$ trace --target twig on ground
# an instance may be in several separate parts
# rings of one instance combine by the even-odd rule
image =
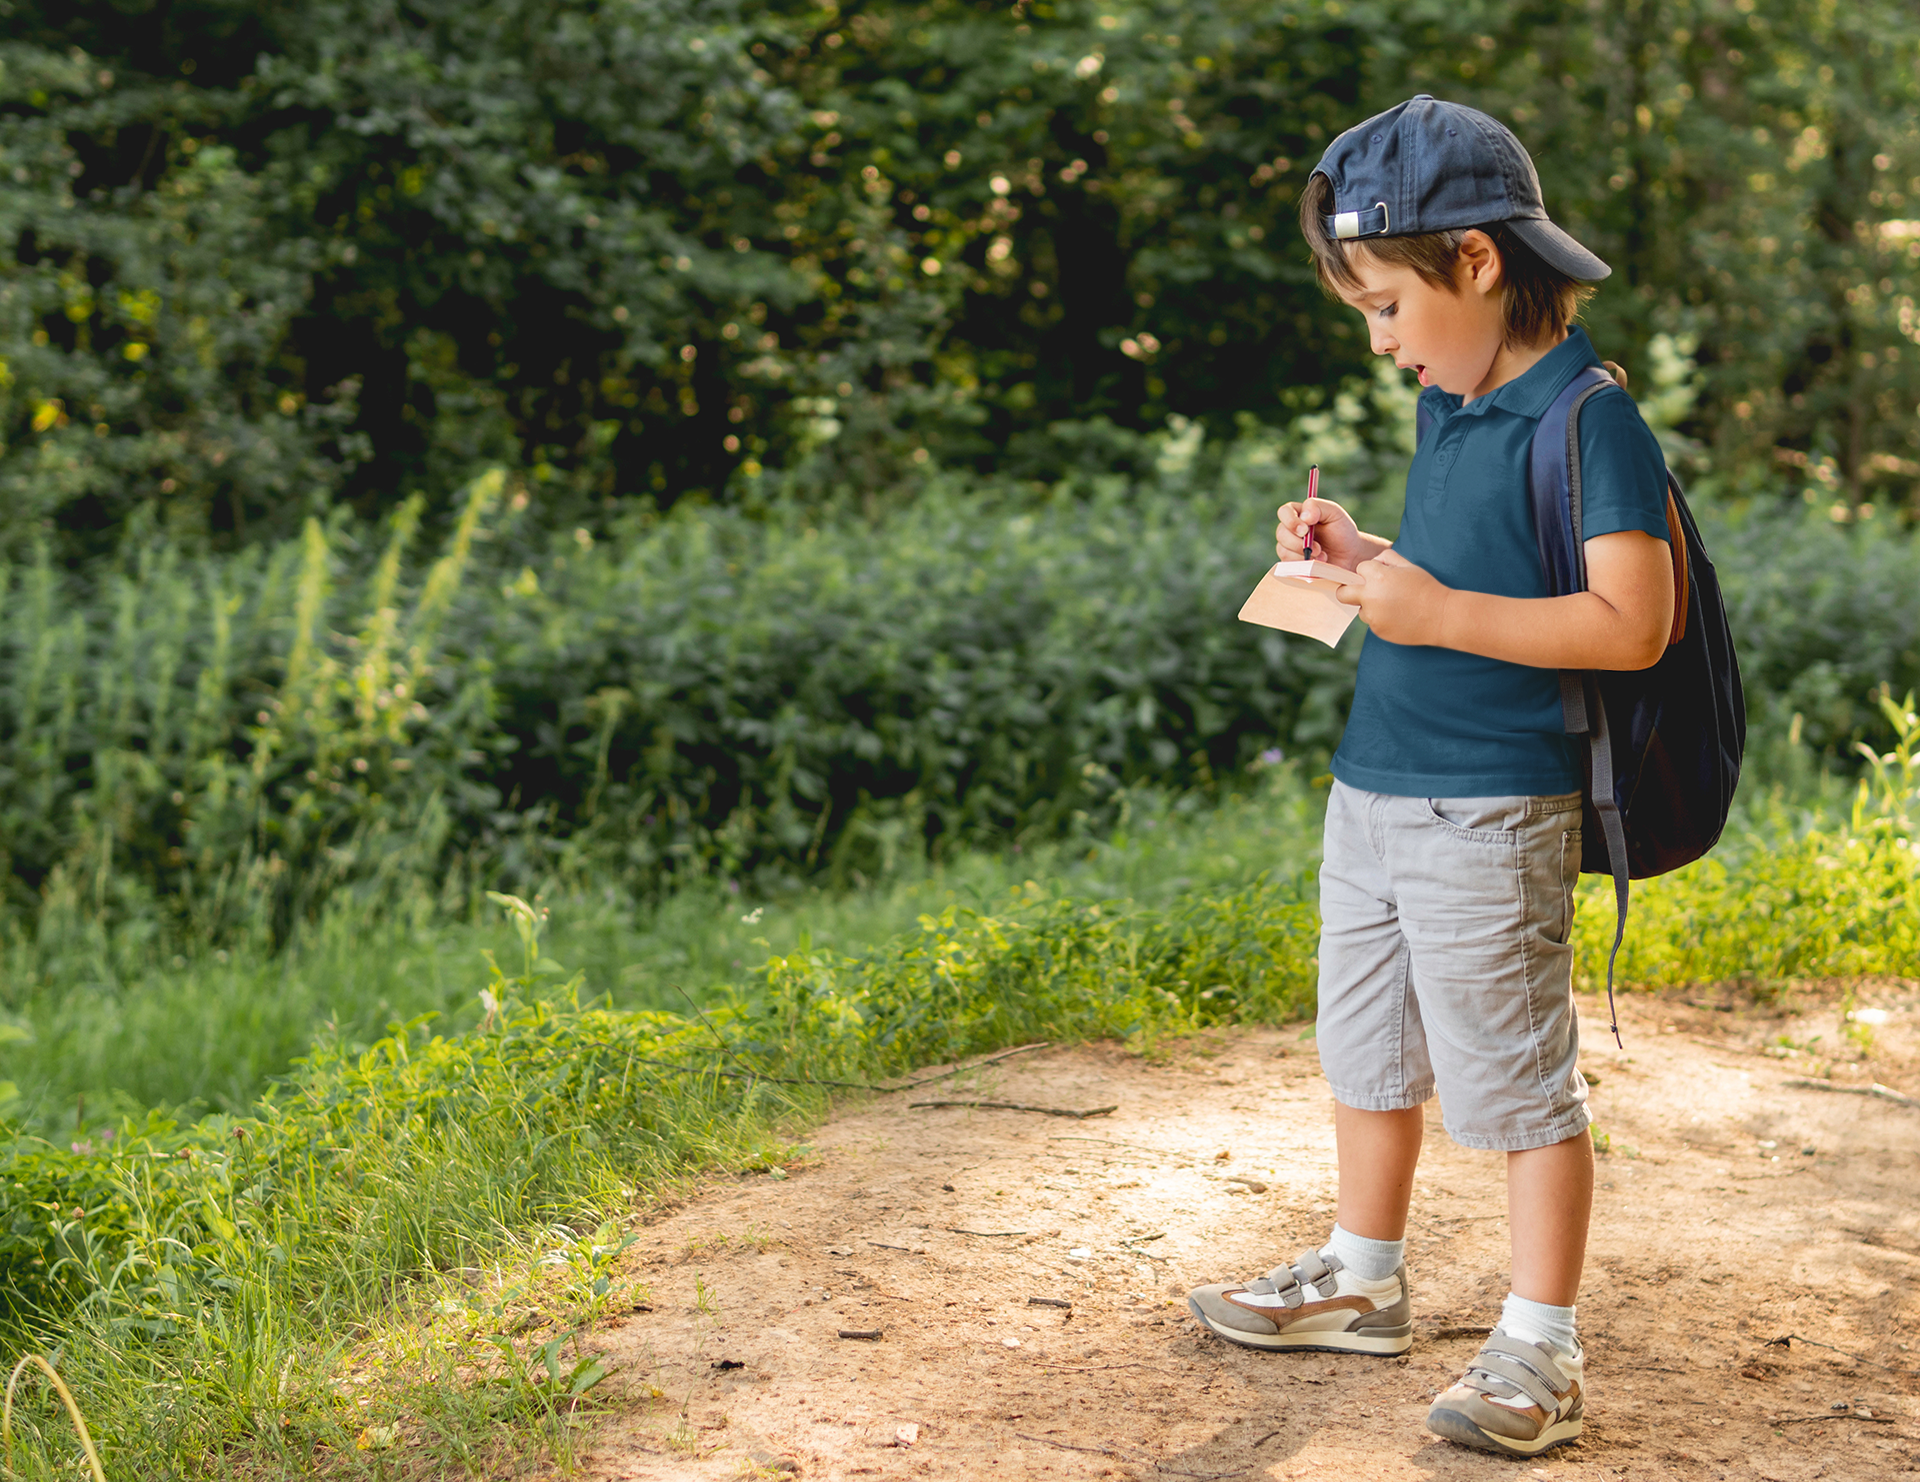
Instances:
[[[1889,1372],[1898,1373],[1902,1371],[1892,1366],[1850,1352],[1820,1341],[1808,1339],[1796,1333],[1790,1333],[1766,1342],[1765,1347],[1780,1346],[1791,1349],[1791,1343],[1796,1341],[1811,1346],[1819,1347],[1838,1354],[1855,1362],[1881,1368]]]
[[[878,1341],[881,1337],[883,1332],[879,1329],[838,1329],[838,1337],[842,1339],[872,1341]]]
[[[1044,1437],[1015,1432],[1017,1438],[1066,1450],[1091,1454],[1097,1454],[1125,1460],[1131,1460],[1124,1453],[1108,1448],[1100,1448],[1088,1447],[1059,1442]]]
[[[987,1238],[1002,1238],[1027,1235],[1027,1231],[1021,1230],[998,1232],[985,1232],[955,1227],[946,1227],[950,1233]]]
[[[1108,1114],[1117,1110],[1117,1104],[1086,1110],[1056,1108],[1024,1103],[978,1100],[937,1100],[911,1103],[910,1109],[941,1108],[995,1109],[1028,1112],[1077,1119],[1084,1119]]]
[[[1876,1083],[1864,1086],[1835,1084],[1825,1080],[1795,1077],[1785,1080],[1782,1084],[1791,1087],[1868,1096],[1912,1108],[1920,1108],[1920,1098],[1910,1097],[1882,1084]]]
[[[868,1240],[867,1244],[875,1248],[911,1253],[924,1254],[924,1247],[919,1248],[876,1242]]]
[[[1029,1296],[1026,1300],[1029,1306],[1064,1309],[1071,1310],[1073,1305],[1070,1301],[1057,1298],[1033,1296]]]
[[[1775,1426],[1810,1422],[1855,1420],[1865,1423],[1897,1424],[1897,1417],[1859,1414],[1851,1411],[1844,1411],[1776,1419],[1769,1423]]]
[[[1047,1047],[1053,1042],[1041,1041],[1012,1048],[965,1065],[897,1085],[873,1088],[887,1093],[908,1090],[988,1066],[1018,1055]]]

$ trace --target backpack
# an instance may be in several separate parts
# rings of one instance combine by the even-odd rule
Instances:
[[[1615,965],[1629,910],[1629,880],[1664,874],[1705,855],[1717,841],[1726,823],[1740,772],[1746,729],[1743,690],[1719,584],[1678,481],[1669,469],[1667,509],[1675,580],[1675,618],[1665,653],[1651,668],[1634,671],[1561,671],[1560,686],[1565,731],[1589,740],[1581,870],[1613,877],[1616,901],[1616,930],[1608,961],[1609,1029],[1621,1043],[1613,995]],[[1573,379],[1541,418],[1531,443],[1528,482],[1539,551],[1551,596],[1566,595],[1587,589],[1581,518],[1578,413],[1585,400],[1618,384],[1603,369],[1589,366]]]

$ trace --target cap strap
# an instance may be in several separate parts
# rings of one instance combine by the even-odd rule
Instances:
[[[1380,201],[1367,210],[1338,213],[1324,220],[1334,238],[1343,239],[1388,234],[1390,227],[1388,207],[1384,201]]]

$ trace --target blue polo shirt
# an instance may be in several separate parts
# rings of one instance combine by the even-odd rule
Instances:
[[[1435,647],[1395,644],[1369,631],[1363,646],[1350,716],[1331,770],[1349,786],[1392,795],[1439,797],[1557,794],[1582,786],[1579,742],[1564,732],[1557,672]],[[1404,517],[1393,549],[1450,587],[1520,598],[1548,597],[1527,488],[1529,449],[1539,419],[1579,370],[1600,363],[1586,334],[1578,328],[1524,374],[1468,404],[1434,387],[1421,392],[1433,419],[1410,468]],[[1605,389],[1586,400],[1579,417],[1584,538],[1637,529],[1667,540],[1665,461],[1656,439],[1625,392]]]

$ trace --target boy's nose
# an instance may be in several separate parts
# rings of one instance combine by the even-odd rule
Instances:
[[[1397,338],[1376,325],[1370,328],[1371,352],[1378,355],[1392,354],[1398,347]]]

